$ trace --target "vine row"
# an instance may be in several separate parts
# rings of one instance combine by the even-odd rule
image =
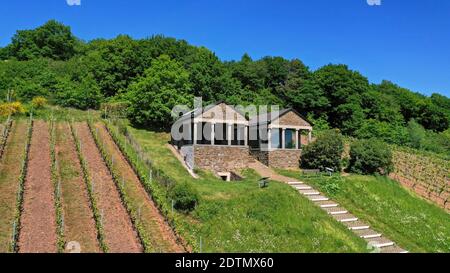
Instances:
[[[126,193],[124,186],[120,181],[120,176],[115,169],[113,162],[106,150],[103,143],[102,143],[94,129],[92,124],[89,120],[87,123],[92,136],[108,169],[116,187],[119,193],[122,203],[126,209],[137,233],[140,241],[146,253],[153,252],[157,249],[151,245],[151,241],[146,234],[143,226],[139,220],[138,213],[131,204],[129,196]]]
[[[17,244],[19,237],[21,222],[21,216],[23,208],[23,199],[25,182],[27,173],[29,154],[33,129],[33,120],[32,115],[29,120],[26,139],[26,143],[25,145],[22,159],[20,175],[18,179],[18,187],[16,201],[12,235],[10,249],[11,252],[18,252],[18,246]]]
[[[80,141],[73,127],[72,123],[69,123],[72,135],[74,139],[75,144],[77,153],[79,159],[83,174],[83,179],[85,182],[89,196],[90,204],[89,204],[93,212],[95,222],[97,231],[97,238],[99,242],[101,248],[106,254],[108,251],[108,247],[105,241],[104,231],[101,218],[101,215],[99,211],[93,190],[92,184],[91,177],[88,170],[87,163],[83,155],[81,150]]]

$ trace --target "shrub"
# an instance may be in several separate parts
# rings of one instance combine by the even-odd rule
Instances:
[[[337,171],[341,171],[341,159],[344,148],[342,136],[338,130],[330,130],[325,132],[318,137],[316,141],[306,146],[303,150],[302,155],[301,164],[303,168],[308,168],[319,169],[323,170],[327,167],[332,168]]]
[[[118,102],[102,103],[100,106],[100,110],[103,118],[111,117],[116,118],[126,118],[127,114],[127,110],[130,104],[130,103],[125,101],[123,102]]]
[[[38,109],[45,107],[47,103],[47,99],[41,96],[37,96],[32,99],[32,104],[33,108]]]
[[[350,155],[349,170],[356,173],[363,174],[373,174],[377,173],[385,175],[390,173],[393,170],[392,153],[388,145],[376,139],[368,139],[366,140],[361,140],[354,142],[351,146],[350,151]]]
[[[198,202],[199,197],[197,191],[189,184],[185,182],[186,183],[180,183],[175,185],[171,190],[169,194],[170,198],[174,201],[174,208],[179,211],[188,212],[193,210]]]
[[[23,103],[17,102],[8,102],[4,103],[1,103],[0,106],[0,116],[6,116],[13,115],[19,113],[25,113],[25,109],[22,104]]]

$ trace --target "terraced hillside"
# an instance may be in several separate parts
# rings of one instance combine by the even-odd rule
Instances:
[[[73,252],[180,252],[186,251],[178,242],[169,226],[154,204],[131,167],[103,128],[95,138],[87,122],[60,122],[40,120],[17,120],[12,123],[4,140],[4,154],[0,160],[0,252],[40,253]],[[108,159],[109,154],[116,158],[114,166]],[[123,178],[123,183],[119,184],[117,173]],[[96,146],[101,142],[103,146]]]

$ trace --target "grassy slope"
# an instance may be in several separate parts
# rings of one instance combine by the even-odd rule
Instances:
[[[354,214],[368,223],[404,248],[412,252],[450,252],[450,215],[443,210],[425,201],[402,187],[396,182],[387,178],[381,177],[354,175],[346,177],[302,177],[299,172],[289,171],[280,171],[283,175],[299,178],[325,192]]]
[[[165,145],[169,139],[168,135],[140,130],[132,129],[133,134],[149,154],[155,164],[161,167],[166,173],[177,181],[187,181],[193,183],[200,193],[202,198],[200,204],[192,215],[183,215],[184,227],[180,227],[182,235],[202,239],[202,252],[362,252],[366,251],[366,244],[350,232],[343,226],[333,220],[321,210],[309,201],[302,197],[292,188],[282,183],[272,182],[267,189],[259,189],[256,182],[258,177],[253,171],[245,171],[246,180],[238,182],[226,183],[207,173],[201,173],[201,179],[196,180],[191,177]]]

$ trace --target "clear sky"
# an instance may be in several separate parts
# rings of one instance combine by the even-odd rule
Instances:
[[[378,6],[371,6],[364,0],[173,0],[3,0],[0,7],[0,47],[8,44],[16,30],[35,28],[50,19],[55,19],[72,27],[73,34],[84,40],[99,38],[112,38],[119,34],[127,34],[135,38],[142,38],[158,34],[184,39],[195,45],[202,45],[212,50],[223,60],[239,59],[246,52],[255,59],[268,55],[302,59],[312,70],[329,63],[344,63],[368,77],[371,82],[378,83],[383,79],[388,79],[406,88],[426,94],[437,92],[450,97],[450,0],[368,0],[382,3]],[[67,2],[81,1],[81,5],[68,6]]]

